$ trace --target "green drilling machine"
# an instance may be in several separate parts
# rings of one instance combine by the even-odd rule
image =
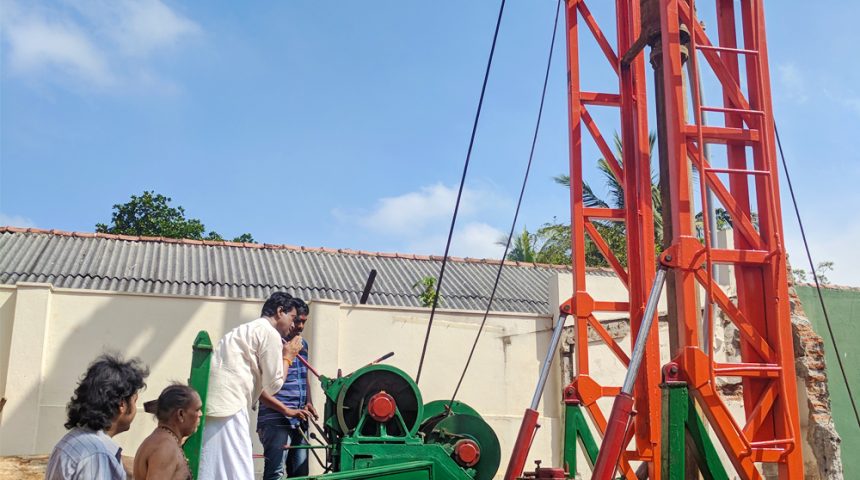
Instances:
[[[326,450],[325,468],[331,472],[308,478],[329,479],[442,480],[491,480],[501,463],[499,442],[493,430],[474,409],[460,402],[434,401],[424,404],[418,386],[404,371],[392,366],[374,363],[347,375],[336,378],[319,377],[327,399],[321,435],[325,438],[324,444],[308,447]]]
[[[325,411],[320,424],[308,422],[315,431],[305,432],[309,444],[290,448],[307,448],[324,469],[324,473],[304,478],[324,480],[358,479],[399,480],[491,480],[499,468],[501,452],[497,436],[480,414],[460,401],[440,400],[423,403],[421,392],[411,377],[396,367],[378,363],[393,354],[388,354],[381,359],[352,373],[331,378],[319,374],[309,365],[309,372],[319,378],[326,397]],[[204,402],[208,385],[209,356],[212,347],[206,332],[201,332],[195,342],[190,383],[200,394]],[[203,423],[185,445],[186,455],[196,479]]]

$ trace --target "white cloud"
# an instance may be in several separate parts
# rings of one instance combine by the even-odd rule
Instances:
[[[0,29],[8,47],[7,61],[13,74],[63,83],[71,78],[88,86],[103,87],[130,85],[171,92],[171,88],[159,88],[172,83],[158,78],[147,64],[146,59],[177,45],[183,40],[200,34],[202,30],[196,23],[173,10],[160,0],[109,0],[67,1],[66,5],[36,1],[24,2],[5,0],[2,4],[3,14],[0,18]]]
[[[11,215],[0,212],[0,226],[11,226],[25,228],[33,228],[37,226],[31,219],[21,216],[15,215]]]
[[[198,34],[202,31],[197,24],[172,10],[160,0],[94,0],[86,2],[76,1],[69,3],[92,23],[103,31],[121,48],[122,52],[131,55],[146,55],[156,50],[176,45],[182,38]]]
[[[471,222],[455,229],[450,252],[450,256],[477,258],[497,259],[501,257],[505,247],[495,243],[505,236],[503,232],[485,223],[477,222]],[[441,235],[436,235],[407,244],[407,253],[443,255],[447,236]]]
[[[455,236],[452,242],[452,249],[455,255],[464,257],[485,258],[500,258],[504,250],[504,246],[496,244],[500,239],[507,236],[502,231],[484,223],[471,223],[465,225],[461,231],[455,232]]]
[[[457,190],[440,184],[424,187],[417,191],[378,200],[376,207],[359,222],[365,227],[382,233],[397,234],[405,234],[420,231],[432,224],[444,219],[449,222],[456,202]],[[468,215],[473,213],[483,205],[492,195],[487,192],[464,189],[460,210],[460,215]]]
[[[84,33],[73,24],[34,17],[1,22],[10,47],[8,59],[11,68],[18,73],[38,73],[45,70],[49,71],[54,68],[100,85],[110,84],[113,79],[108,69],[104,54],[96,47]]]
[[[377,200],[375,206],[368,211],[353,209],[349,211],[335,210],[333,214],[341,223],[356,225],[373,237],[377,245],[369,248],[393,250],[405,253],[443,255],[458,190],[440,183],[422,187],[414,191]],[[480,258],[501,258],[504,248],[496,244],[505,233],[485,222],[486,218],[499,214],[503,217],[510,215],[508,200],[489,189],[464,189],[450,252],[452,256]]]

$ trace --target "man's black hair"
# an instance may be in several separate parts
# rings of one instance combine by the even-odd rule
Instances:
[[[289,312],[294,306],[291,301],[294,298],[289,293],[283,292],[275,292],[267,299],[262,309],[261,316],[268,317],[274,317],[276,314],[279,307],[285,312]]]
[[[191,387],[187,385],[179,383],[173,383],[164,389],[156,400],[149,401],[144,403],[144,410],[148,413],[154,414],[159,421],[165,422],[169,421],[171,416],[179,409],[183,409],[188,408],[197,395],[195,390]]]
[[[292,300],[292,305],[296,308],[296,312],[297,316],[305,315],[309,315],[309,307],[306,302],[301,299],[295,296]]]
[[[146,386],[145,379],[149,374],[149,369],[137,358],[125,361],[117,354],[103,354],[92,362],[77,387],[67,407],[67,420],[65,428],[86,427],[97,431],[107,429],[119,413],[120,404],[129,403],[135,394]]]

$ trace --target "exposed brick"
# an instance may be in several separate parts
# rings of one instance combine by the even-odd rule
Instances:
[[[836,480],[844,478],[841,457],[841,439],[836,431],[832,416],[823,344],[823,340],[814,330],[810,321],[806,317],[793,285],[789,285],[789,296],[796,370],[800,381],[802,379],[807,393],[808,423],[806,439],[814,453],[817,472],[806,471],[806,479]]]

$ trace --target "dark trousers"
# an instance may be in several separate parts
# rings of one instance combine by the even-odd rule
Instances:
[[[284,446],[295,446],[307,444],[299,428],[294,428],[283,426],[261,425],[258,429],[259,438],[263,446],[265,461],[263,480],[278,480],[285,476],[289,478],[309,475],[308,458],[308,449],[285,449]]]

